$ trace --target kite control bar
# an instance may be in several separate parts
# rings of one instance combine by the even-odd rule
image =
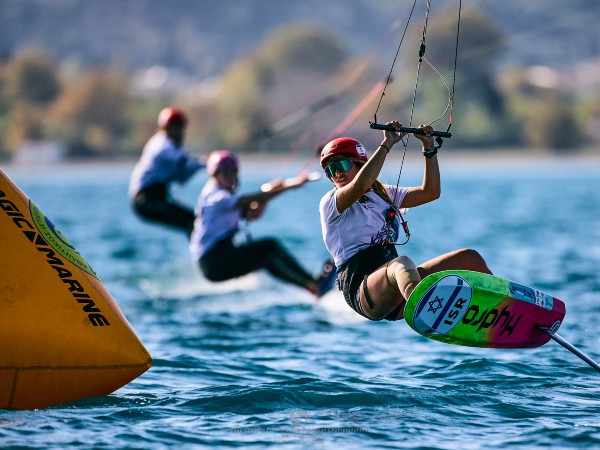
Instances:
[[[370,122],[370,128],[373,129],[389,131],[398,131],[393,126],[374,122]],[[407,127],[400,127],[400,132],[410,133],[415,134],[419,134],[423,135],[424,134],[423,130],[419,128]],[[453,135],[448,132],[438,131],[433,131],[430,136],[437,137],[449,138]]]

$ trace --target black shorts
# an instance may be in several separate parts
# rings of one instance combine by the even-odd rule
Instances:
[[[359,288],[364,279],[379,267],[397,257],[398,255],[394,245],[383,246],[381,245],[373,245],[358,252],[338,268],[338,274],[337,281],[338,289],[342,291],[346,301],[351,308],[361,315],[368,318],[365,314],[360,305],[359,296]]]
[[[275,239],[266,238],[252,241],[241,245],[234,245],[232,235],[220,241],[200,258],[199,263],[201,269],[206,278],[211,281],[223,281],[242,276],[260,269],[265,269],[275,276],[303,287],[312,277],[302,269]]]
[[[217,282],[239,277],[260,269],[263,265],[262,261],[271,253],[270,247],[275,245],[275,242],[271,240],[262,240],[254,241],[248,244],[237,246],[233,244],[233,235],[222,239],[200,258],[199,265],[204,275],[208,280]]]
[[[165,224],[177,228],[181,229],[189,235],[192,231],[195,218],[194,211],[173,201],[169,198],[167,185],[163,184],[154,184],[141,190],[134,196],[132,204],[134,210],[137,214],[145,219]]]

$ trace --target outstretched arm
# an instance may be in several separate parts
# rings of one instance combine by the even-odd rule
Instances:
[[[243,210],[245,218],[251,220],[259,218],[263,213],[269,201],[275,197],[288,190],[297,188],[303,186],[309,179],[308,173],[303,172],[298,176],[284,181],[276,180],[270,182],[263,185],[261,191],[240,196],[235,206]]]

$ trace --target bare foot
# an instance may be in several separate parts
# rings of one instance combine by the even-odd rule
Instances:
[[[318,298],[320,294],[319,289],[319,288],[316,282],[312,281],[309,281],[305,286],[306,289]]]

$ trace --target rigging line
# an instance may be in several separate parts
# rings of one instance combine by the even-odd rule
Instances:
[[[338,89],[337,93],[328,95],[310,105],[303,107],[296,111],[289,114],[283,118],[265,128],[272,134],[276,134],[305,118],[337,102],[357,81],[384,46],[387,41],[387,37],[399,27],[400,22],[397,18],[388,28],[386,33],[377,45],[371,49],[367,55],[361,58],[349,75],[344,78],[343,85]],[[340,75],[340,70],[329,78],[328,84],[330,84],[334,77]]]
[[[321,147],[331,140],[342,135],[348,128],[351,124],[355,122],[360,115],[372,102],[383,85],[383,80],[380,80],[377,84],[370,89],[368,93],[363,96],[359,102],[342,121],[333,131],[329,133],[326,137],[309,156],[303,164],[302,169],[306,169],[313,159],[317,158],[320,155]],[[312,124],[310,124],[302,135],[297,139],[292,152],[293,154],[297,152],[301,144],[305,142],[312,130]]]
[[[415,82],[409,118],[409,127],[412,127],[412,122],[415,108],[420,72],[426,48],[426,38],[430,7],[430,0],[427,0],[425,19],[419,51],[419,57]],[[408,135],[406,140],[402,139],[403,147],[403,153],[396,183],[396,188],[393,199],[393,204],[395,205],[397,198],[398,190],[400,185],[401,177],[407,149],[407,147],[410,135]]]
[[[419,59],[411,108],[410,119],[410,124],[412,125],[415,107],[422,61],[425,61],[431,68],[441,79],[445,85],[449,96],[445,111],[440,116],[429,123],[429,126],[441,119],[449,110],[449,121],[446,133],[448,133],[452,125],[454,100],[456,81],[456,77],[458,54],[458,50],[462,5],[462,0],[459,0],[457,26],[453,72],[452,88],[450,88],[446,79],[436,67],[425,57],[427,28],[430,10],[430,0],[428,0],[427,5],[426,14],[421,43],[419,51]],[[400,186],[400,181],[404,160],[404,154],[399,172],[396,187]],[[407,143],[403,139],[404,148],[404,152],[406,152]],[[441,147],[442,141],[438,138],[437,142]]]
[[[332,139],[336,135],[343,133],[356,119],[359,114],[370,104],[374,96],[379,90],[381,87],[381,82],[380,82],[366,94],[362,97],[358,105],[353,108],[352,110],[325,140],[325,143]],[[299,152],[302,146],[312,134],[315,124],[315,120],[312,120],[300,135],[292,144],[289,152],[286,153],[286,157],[281,160],[278,165],[281,166],[287,165],[290,160]],[[317,157],[317,153],[320,153],[320,148],[323,144],[319,144],[315,152],[311,152],[303,164],[301,170],[306,169],[313,159]]]
[[[393,67],[386,79],[386,83],[381,87],[382,81],[378,81],[374,87],[361,99],[359,103],[343,120],[333,132],[331,132],[325,140],[327,142],[343,132],[355,121],[357,117],[372,99],[379,88],[382,89],[382,97],[386,87],[393,79],[391,75]],[[402,22],[398,17],[390,26],[387,32],[366,58],[365,57],[361,65],[364,66],[374,59],[374,55],[378,54],[388,41],[388,36],[390,35],[399,29]],[[402,36],[404,37],[410,21],[410,15],[409,17]],[[359,76],[351,78],[353,84]],[[362,73],[365,67],[359,71]],[[399,48],[395,56],[397,57]],[[381,104],[381,98],[378,103]],[[413,11],[415,5],[413,3]],[[351,83],[346,83],[347,85]]]
[[[433,124],[445,116],[450,109],[453,104],[453,93],[450,88],[447,81],[440,71],[436,67],[431,64],[427,58],[423,57],[423,59],[434,72],[439,75],[445,86],[448,92],[448,102],[445,109],[441,115],[428,123],[429,126]],[[449,126],[448,129],[449,131]]]
[[[448,132],[452,126],[454,101],[455,91],[456,77],[458,54],[459,39],[460,31],[461,14],[462,8],[462,0],[459,0],[459,5],[456,36],[455,51],[452,88],[450,95],[450,102],[449,123],[446,131]]]
[[[425,19],[419,51],[419,58],[418,62],[414,88],[410,114],[409,119],[409,126],[413,127],[412,126],[412,122],[414,114],[416,99],[421,68],[423,59],[425,54],[426,46],[426,38],[428,21],[430,9],[430,0],[427,0],[427,3]]]
[[[414,115],[420,73],[423,60],[438,74],[443,81],[449,94],[448,103],[443,114],[429,124],[430,125],[441,119],[450,109],[449,122],[447,129],[447,135],[452,123],[452,111],[454,103],[454,98],[456,78],[456,72],[458,53],[458,49],[460,25],[460,15],[462,7],[462,0],[459,0],[459,6],[455,52],[452,88],[451,90],[446,80],[439,70],[432,65],[425,57],[427,28],[430,10],[430,0],[428,0],[427,5],[424,25],[419,53],[419,57],[409,120],[411,127]],[[405,242],[401,243],[395,243],[395,245],[402,245],[407,243],[410,238],[410,235],[407,224],[399,210],[395,205],[397,198],[408,142],[408,136],[407,139],[402,141],[404,148],[393,199],[388,215],[394,215],[393,210],[399,216],[407,238]],[[377,124],[376,113],[375,115],[375,123],[370,125],[372,129]],[[439,136],[437,141],[440,147],[442,142]]]
[[[369,66],[369,65],[374,59],[377,54],[381,52],[388,40],[388,35],[390,35],[398,29],[401,23],[399,19],[395,19],[377,45],[358,63],[356,69],[352,71],[340,91],[346,91],[352,86]]]
[[[300,150],[302,146],[309,138],[313,133],[315,125],[314,120],[307,125],[302,133],[293,143],[291,147],[289,152],[286,153],[285,157],[281,159],[277,165],[280,168],[285,166],[289,164],[292,159]],[[314,155],[311,154],[305,161],[302,165],[300,170],[305,170],[309,165]]]
[[[355,107],[327,137],[325,143],[337,136],[335,135],[341,135],[357,118],[357,117],[372,100],[377,91],[381,88],[384,93],[386,85],[394,79],[391,76],[392,68],[382,88],[382,81],[378,81],[374,87],[364,96]],[[349,81],[344,85],[349,86],[355,83],[361,73],[365,70],[367,66],[382,49],[388,41],[390,35],[399,29],[402,22],[399,17],[391,23],[386,33],[375,47],[371,51],[367,57],[363,59],[359,66],[359,70],[356,76],[350,76]],[[404,36],[410,20],[410,15],[402,35]]]
[[[354,123],[367,106],[369,106],[383,85],[383,81],[379,81],[376,85],[369,90],[369,92],[362,97],[359,102],[333,131],[328,134],[327,137],[318,144],[314,152],[310,154],[303,164],[302,169],[306,169],[313,160],[319,157],[323,146],[328,142],[337,136],[341,136],[348,128],[353,123]],[[308,133],[309,129],[309,127],[297,140],[294,147],[294,153],[298,150],[300,145],[305,142],[310,133]],[[308,126],[312,128],[312,124]]]
[[[355,122],[357,118],[372,101],[375,96],[380,90],[382,85],[382,81],[380,81],[366,94],[361,98],[359,102],[335,129],[330,133],[324,141],[326,143],[337,135],[341,135],[351,124]],[[290,150],[282,160],[280,160],[278,166],[284,166],[288,164],[294,156],[298,154],[302,146],[312,134],[315,126],[315,120],[311,120],[305,129],[295,141],[290,145]],[[312,151],[306,159],[302,166],[302,170],[306,169],[309,165],[320,153],[320,148],[325,144],[319,144],[314,152]]]
[[[393,65],[384,85],[382,86],[383,81],[378,81],[374,87],[368,92],[334,130],[329,134],[325,140],[327,142],[344,132],[357,118],[360,113],[365,109],[372,100],[379,89],[382,89],[382,98],[386,87],[393,79],[391,75],[393,69]],[[375,55],[380,52],[388,40],[388,35],[400,28],[401,20],[397,18],[390,26],[386,34],[363,61],[359,65],[360,69],[359,74],[365,70],[368,63],[373,60]],[[348,78],[352,82],[347,82],[346,86],[353,84],[358,79],[358,75]],[[410,15],[403,33],[403,39],[410,21]],[[398,48],[394,62],[398,55],[399,50]],[[379,102],[377,109],[381,103],[381,98]],[[416,3],[413,5],[413,11]],[[411,14],[412,17],[412,9]]]
[[[393,218],[398,215],[406,236],[406,240],[402,243],[394,242],[394,245],[405,245],[410,239],[410,233],[408,225],[400,211],[400,209],[395,206],[399,189],[400,181],[406,154],[409,136],[405,139],[401,139],[403,146],[403,152],[394,195],[387,214],[386,221],[388,227],[391,227]],[[412,128],[412,121],[414,110],[417,90],[420,70],[422,61],[425,51],[425,42],[430,6],[430,0],[428,0],[425,20],[419,52],[419,59],[410,115],[409,124]],[[404,36],[403,35],[391,68],[388,80],[393,70]],[[374,115],[374,120],[377,124],[377,119],[376,115],[382,100],[385,92],[382,92],[379,104]],[[411,17],[416,3],[416,0],[411,11]]]
[[[387,86],[390,82],[392,73],[400,51],[403,42],[414,11],[417,0],[414,0],[413,5],[406,24],[399,44],[389,73],[386,78],[386,82],[382,91],[376,110],[374,114],[374,118],[375,124],[377,121],[377,113],[381,105]]]
[[[368,54],[360,59],[355,68],[345,80],[343,86],[339,89],[337,94],[327,96],[336,99],[328,104],[324,108],[314,109],[308,114],[301,117],[298,113],[293,113],[288,116],[300,118],[283,126],[274,128],[276,124],[283,125],[286,118],[283,119],[268,127],[267,129],[273,128],[274,132],[269,135],[277,133],[310,115],[314,117],[318,113],[337,102],[356,82],[369,66],[377,54],[381,52],[391,35],[395,33],[400,27],[402,23],[401,19],[397,18],[390,25],[378,44],[371,49]],[[372,89],[359,100],[359,104],[350,112],[328,137],[324,142],[327,142],[335,137],[335,134],[341,134],[355,121],[357,117],[368,105],[372,100],[377,92],[374,88],[381,89],[381,80]],[[313,125],[315,120],[313,119],[308,125],[305,130],[291,145],[291,150],[283,161],[280,161],[279,166],[285,165],[292,157],[297,154],[312,132]],[[318,146],[315,152],[311,152],[309,156],[303,164],[302,169],[305,169],[317,155],[317,151],[321,153]],[[301,111],[307,109],[301,107]]]
[[[324,142],[328,142],[335,137],[341,135],[358,117],[363,111],[372,101],[376,94],[379,92],[383,85],[383,80],[379,80],[371,89],[360,101],[343,120],[326,138]]]
[[[399,26],[399,20],[395,20],[389,27],[385,35],[376,46],[372,48],[366,56],[362,57],[348,76],[344,77],[344,81],[342,85],[338,90],[336,94],[329,95],[311,105],[301,108],[297,111],[291,113],[268,127],[272,134],[276,134],[305,118],[310,114],[319,111],[325,106],[329,106],[338,101],[357,81],[384,46],[387,41],[387,36],[396,30]],[[327,83],[331,84],[330,82],[339,72],[333,75]]]

